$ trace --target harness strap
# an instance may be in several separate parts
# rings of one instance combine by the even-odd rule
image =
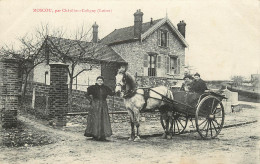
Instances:
[[[143,89],[144,93],[144,98],[145,102],[141,110],[144,110],[145,109],[147,105],[147,101],[149,97],[149,94],[150,88],[145,88]]]
[[[162,101],[171,102],[172,102],[172,99],[169,98],[156,91],[152,89],[149,89],[152,91],[161,96],[162,96]],[[156,97],[155,99],[157,99]],[[167,90],[167,92],[168,92],[168,91]]]

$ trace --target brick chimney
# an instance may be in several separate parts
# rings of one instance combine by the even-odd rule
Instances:
[[[151,27],[153,24],[153,18],[151,18],[150,25]]]
[[[134,14],[134,36],[135,38],[139,38],[140,39],[141,37],[142,29],[143,15],[143,11],[142,13],[140,8],[139,10],[137,10]]]
[[[97,43],[98,41],[98,27],[99,27],[96,23],[95,21],[95,24],[91,27],[93,27],[93,40],[92,38],[93,43]]]
[[[178,30],[183,36],[185,39],[186,26],[186,22],[185,24],[184,20],[181,21],[177,24],[178,28]]]

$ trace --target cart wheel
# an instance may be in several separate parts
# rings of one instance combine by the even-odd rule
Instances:
[[[184,116],[176,112],[173,115],[173,126],[172,124],[173,131],[173,135],[178,135],[183,133],[187,125],[188,121],[188,116]]]
[[[196,127],[198,132],[203,139],[212,139],[216,137],[220,132],[223,126],[224,122],[224,116],[225,116],[224,112],[224,108],[222,102],[217,98],[211,95],[205,97],[200,101],[196,111],[195,122],[196,120]]]

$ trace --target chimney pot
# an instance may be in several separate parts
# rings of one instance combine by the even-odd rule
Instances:
[[[97,22],[95,22],[92,27],[93,27],[93,38],[92,39],[93,43],[97,43],[98,41],[98,28],[99,26],[95,23]]]
[[[178,30],[183,36],[185,39],[186,26],[186,22],[185,24],[184,20],[182,20],[176,25],[178,26]]]
[[[141,9],[138,9],[137,12],[134,13],[134,36],[135,38],[139,38],[140,40],[142,31],[143,15],[143,12],[141,12]]]

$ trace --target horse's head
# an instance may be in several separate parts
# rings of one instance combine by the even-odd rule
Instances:
[[[118,93],[123,91],[123,87],[125,87],[126,83],[125,74],[121,72],[117,72],[119,73],[116,75],[116,85],[115,92]]]

